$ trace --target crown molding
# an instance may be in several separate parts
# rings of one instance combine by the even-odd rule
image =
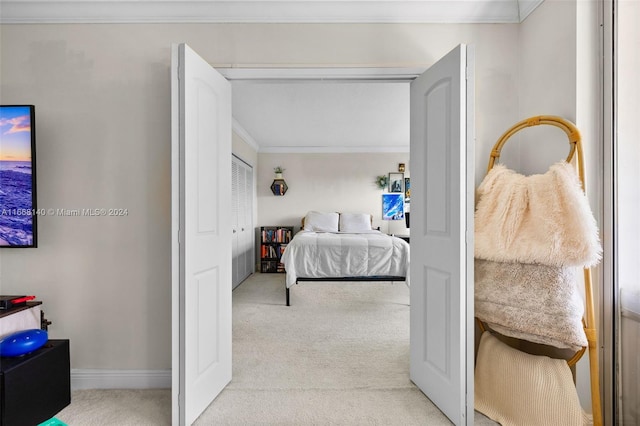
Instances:
[[[325,0],[117,0],[2,0],[0,23],[5,24],[36,23],[519,23],[544,0]]]
[[[519,22],[523,22],[542,2],[544,0],[518,0],[519,18]]]
[[[243,126],[233,117],[232,120],[232,130],[241,138],[252,148],[257,152],[260,150],[259,144],[255,140]]]
[[[315,146],[311,147],[295,146],[279,146],[261,147],[258,153],[279,153],[283,154],[296,153],[306,154],[329,153],[409,153],[410,149],[408,145],[404,146],[323,146]]]

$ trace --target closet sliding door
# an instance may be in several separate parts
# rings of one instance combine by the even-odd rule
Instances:
[[[232,251],[232,280],[234,288],[250,275],[253,271],[253,213],[253,171],[252,167],[237,157],[232,155],[232,236],[233,240]]]

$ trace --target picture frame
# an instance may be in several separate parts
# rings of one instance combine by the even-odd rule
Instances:
[[[404,185],[405,199],[405,203],[410,203],[410,179],[409,177],[405,177],[404,180]]]
[[[389,173],[389,183],[388,189],[390,193],[404,193],[404,173]]]
[[[382,217],[383,220],[404,220],[404,193],[386,193],[382,195],[382,204],[383,208]]]
[[[36,166],[35,105],[0,105],[0,212],[0,248],[34,248],[38,246],[38,216],[40,211],[37,207]]]

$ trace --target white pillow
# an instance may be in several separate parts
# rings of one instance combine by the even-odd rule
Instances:
[[[304,230],[308,231],[325,232],[338,232],[339,214],[334,212],[327,213],[323,212],[311,211],[307,213],[305,219]]]
[[[354,233],[366,231],[371,231],[371,215],[362,213],[340,213],[340,222],[339,224],[341,232],[350,232]]]

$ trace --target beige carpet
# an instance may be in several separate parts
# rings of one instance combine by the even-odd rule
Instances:
[[[403,283],[303,283],[291,289],[291,307],[284,306],[284,276],[279,274],[255,274],[233,291],[233,379],[229,385],[196,421],[196,425],[448,425],[450,421],[409,381],[409,290]],[[73,392],[71,405],[55,416],[70,425],[169,425],[170,419],[170,390],[93,390]],[[476,414],[475,424],[495,424],[480,414]]]

